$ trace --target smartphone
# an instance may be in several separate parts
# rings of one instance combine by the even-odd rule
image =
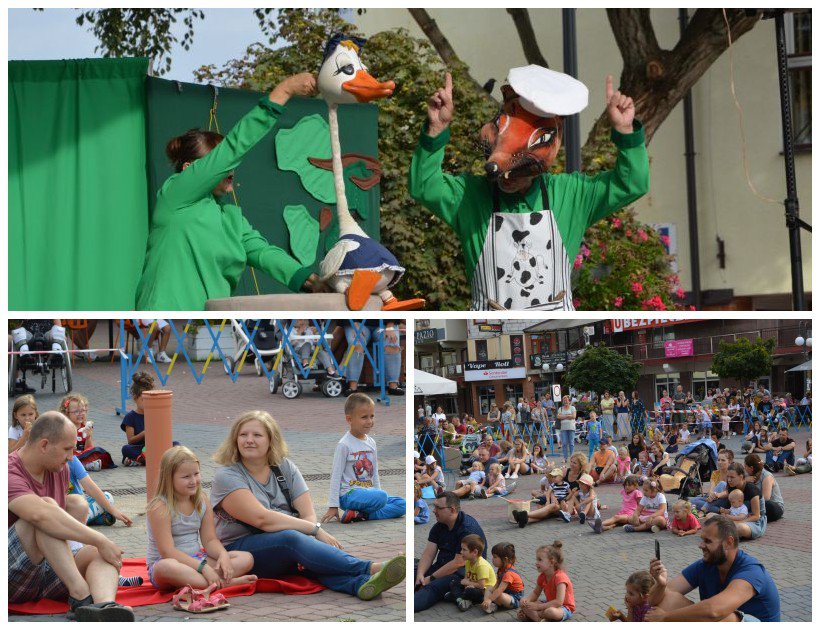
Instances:
[[[655,556],[656,560],[660,560],[660,544],[658,540],[654,540],[655,548]]]

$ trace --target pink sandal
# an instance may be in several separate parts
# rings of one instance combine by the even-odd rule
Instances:
[[[222,594],[206,595],[205,591],[193,589],[190,585],[187,585],[174,594],[172,601],[174,609],[196,614],[207,613],[227,608],[230,606],[226,599]]]

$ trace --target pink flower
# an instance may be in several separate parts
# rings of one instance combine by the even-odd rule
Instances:
[[[671,243],[671,238],[667,235],[660,235],[660,240],[664,246],[669,247]]]
[[[581,304],[580,299],[576,298],[573,299],[573,304],[574,308],[579,309]]]
[[[685,292],[682,288],[678,288],[676,292],[675,293],[676,296],[681,299],[685,297]]]
[[[587,246],[582,244],[580,251],[584,259],[588,258],[590,255],[590,250]]]
[[[697,310],[696,309],[696,306],[694,305],[689,305],[688,310],[693,311]]]
[[[618,229],[622,226],[622,222],[618,217],[612,219],[612,224],[613,228]]]
[[[638,282],[633,282],[631,286],[631,289],[633,293],[637,295],[638,294],[643,291],[643,287],[642,283]]]
[[[583,262],[583,258],[581,254],[578,254],[575,259],[573,265],[573,269],[578,269],[582,266]]]
[[[632,236],[632,231],[628,229],[626,229],[625,232],[626,237],[628,237],[628,238]]]
[[[615,298],[614,302],[614,306],[617,307],[621,307],[623,303],[623,297],[619,296]]]
[[[642,229],[638,229],[637,232],[638,237],[644,242],[648,240],[648,235],[646,231]]]
[[[642,301],[642,305],[645,309],[658,310],[666,310],[666,306],[661,297],[656,295],[651,298]]]

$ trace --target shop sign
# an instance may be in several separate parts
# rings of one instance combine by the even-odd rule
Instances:
[[[473,362],[466,362],[464,365],[464,375],[465,381],[487,381],[498,380],[521,379],[526,378],[526,369],[523,367],[515,367],[511,359],[504,360]]]

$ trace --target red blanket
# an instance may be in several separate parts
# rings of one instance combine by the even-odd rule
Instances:
[[[144,585],[137,587],[119,587],[115,601],[121,604],[134,607],[165,603],[171,601],[174,591],[160,591],[149,582],[145,558],[124,559],[121,574],[126,577],[141,576],[145,581]],[[218,591],[228,598],[252,595],[257,592],[293,594],[311,594],[324,590],[324,586],[315,581],[299,575],[293,575],[280,579],[259,579],[255,583],[228,587]],[[68,603],[47,599],[42,599],[35,602],[28,602],[20,604],[9,604],[8,609],[10,614],[62,614],[68,611]]]

